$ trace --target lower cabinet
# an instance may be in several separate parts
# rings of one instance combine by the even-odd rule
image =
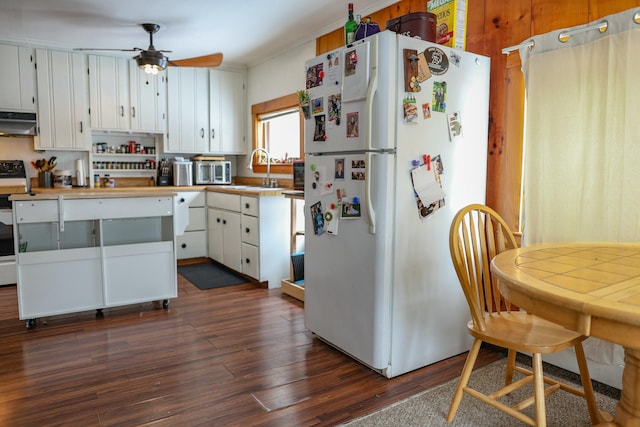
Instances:
[[[187,191],[183,192],[178,192],[176,198],[176,205],[184,204],[188,204],[188,223],[183,234],[176,236],[176,243],[177,259],[182,259],[207,257],[207,226],[206,199],[204,191]]]
[[[209,257],[218,262],[226,266],[239,272],[242,272],[241,255],[241,237],[240,232],[241,220],[241,216],[240,212],[208,207],[207,211],[208,221],[208,237]]]
[[[289,242],[290,212],[288,200],[281,196],[253,196],[223,193],[212,191],[207,193],[208,218],[208,242],[210,258],[263,283],[267,283],[269,288],[280,287],[281,280],[289,275]]]
[[[173,196],[133,197],[93,199],[24,200],[28,195],[12,195],[17,252],[16,259],[19,318],[27,321],[27,327],[33,326],[35,318],[45,316],[158,300],[163,300],[164,306],[168,308],[168,299],[177,297],[177,283],[173,207]]]

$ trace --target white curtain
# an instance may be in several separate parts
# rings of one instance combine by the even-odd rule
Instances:
[[[525,136],[523,214],[523,245],[545,242],[572,241],[640,241],[640,9],[636,8],[578,27],[533,37],[533,48],[523,47],[520,51],[525,75],[527,99]],[[565,43],[559,41],[559,34],[572,34]],[[607,30],[601,30],[605,21]]]

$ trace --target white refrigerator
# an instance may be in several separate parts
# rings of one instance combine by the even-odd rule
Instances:
[[[488,130],[489,58],[385,31],[353,44],[305,62],[306,84],[310,105],[305,123],[305,326],[322,340],[389,378],[414,370],[468,350],[472,342],[466,328],[470,315],[450,259],[448,236],[453,214],[469,203],[485,203]]]

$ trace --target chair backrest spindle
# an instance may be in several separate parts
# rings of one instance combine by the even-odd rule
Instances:
[[[511,304],[502,297],[497,286],[497,280],[493,276],[490,270],[490,263],[494,256],[507,249],[517,248],[517,244],[512,233],[503,219],[493,210],[485,205],[473,204],[462,209],[455,216],[450,229],[450,249],[455,269],[470,309],[473,321],[480,330],[485,330],[484,323],[484,316],[490,312],[499,313],[504,310],[511,311]]]

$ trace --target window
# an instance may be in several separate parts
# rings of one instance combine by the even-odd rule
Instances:
[[[296,93],[251,106],[252,108],[253,134],[253,148],[265,148],[272,156],[271,172],[277,174],[292,174],[292,160],[304,157],[304,149],[303,134],[304,126],[303,117],[298,107],[298,101]],[[253,173],[266,173],[266,161],[260,153],[255,153],[253,168]]]

